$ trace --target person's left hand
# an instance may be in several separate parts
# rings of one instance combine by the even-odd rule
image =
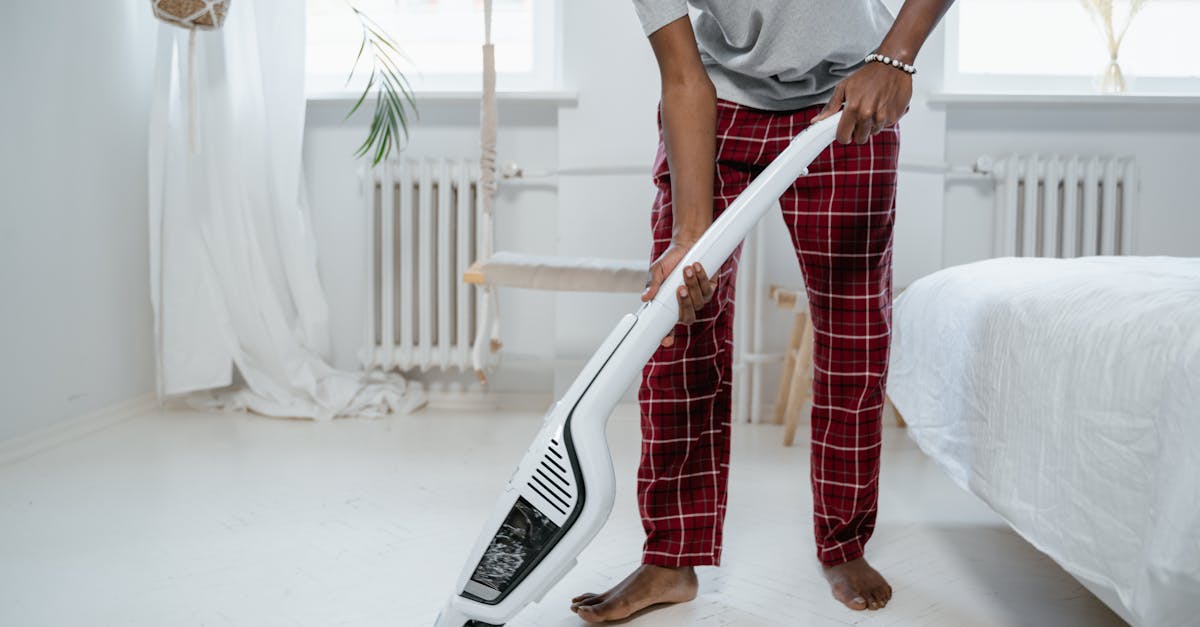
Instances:
[[[871,136],[896,123],[906,112],[912,96],[912,77],[907,73],[883,63],[869,62],[838,84],[829,103],[814,119],[813,123],[826,119],[844,107],[844,112],[838,127],[837,140],[844,145],[853,141],[858,144],[865,144]]]

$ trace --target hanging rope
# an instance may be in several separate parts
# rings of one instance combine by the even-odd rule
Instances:
[[[480,179],[481,211],[479,228],[481,233],[478,255],[480,259],[489,259],[493,254],[492,228],[494,201],[497,188],[496,175],[498,107],[496,97],[496,76],[494,50],[492,39],[492,0],[484,0],[484,42],[482,48],[483,65],[482,74],[480,156],[481,175]],[[473,365],[480,383],[487,384],[486,371],[489,354],[500,349],[497,295],[493,287],[487,284],[478,286],[482,316],[477,331],[472,353]]]
[[[221,27],[229,8],[230,0],[151,0],[154,15],[161,21],[189,30],[187,59],[188,142],[192,153],[199,153],[196,125],[197,92],[195,74],[196,31],[200,29],[207,30],[214,30]]]
[[[192,27],[189,31],[187,66],[188,112],[188,136],[190,149],[193,154],[199,153],[196,137],[196,100],[195,58],[196,36],[196,29]]]
[[[494,48],[491,39],[492,0],[485,0],[484,5],[485,23],[483,51],[483,79],[481,105],[481,181],[483,188],[483,210],[486,215],[491,215],[496,188],[496,155],[498,109],[496,99],[496,78]],[[489,256],[492,251],[486,251]]]

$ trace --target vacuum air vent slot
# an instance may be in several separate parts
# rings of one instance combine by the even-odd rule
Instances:
[[[541,488],[551,498],[558,503],[568,508],[570,507],[569,499],[563,497],[538,476],[532,476],[531,481]]]
[[[538,473],[542,473],[548,478],[555,480],[553,484],[557,487],[561,484],[564,490],[569,488],[570,484],[566,477],[561,474],[543,460],[537,470]]]
[[[553,458],[547,457],[544,460],[549,462],[560,471],[563,475],[567,475],[567,469],[553,459]]]
[[[571,498],[570,492],[564,487],[560,485],[551,478],[551,475],[547,474],[543,469],[540,468],[536,470],[536,474],[545,480],[545,484],[549,487],[552,488],[555,494],[561,493],[566,500]]]
[[[538,481],[536,476],[533,481],[530,481],[527,485],[532,491],[542,498],[545,502],[565,516],[568,511],[561,506],[560,507],[561,499],[556,500],[547,495],[543,490],[538,488],[534,481]],[[547,488],[546,491],[550,491]]]

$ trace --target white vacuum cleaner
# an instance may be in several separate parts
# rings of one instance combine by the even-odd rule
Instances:
[[[834,140],[841,113],[806,128],[745,190],[707,230],[663,284],[656,297],[634,313],[625,316],[598,349],[565,394],[547,413],[542,427],[506,485],[436,623],[436,627],[499,627],[540,598],[574,566],[578,555],[602,528],[612,509],[615,492],[614,472],[606,437],[606,426],[610,413],[679,318],[676,290],[683,284],[681,269],[697,262],[713,277],[755,224],[818,155]]]

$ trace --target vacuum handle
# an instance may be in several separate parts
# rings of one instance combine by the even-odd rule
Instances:
[[[708,229],[662,283],[655,300],[678,315],[677,289],[683,284],[682,269],[699,261],[708,276],[713,277],[762,216],[797,179],[807,172],[807,166],[833,142],[842,115],[840,111],[831,117],[811,125],[795,137],[784,151],[764,169]]]

